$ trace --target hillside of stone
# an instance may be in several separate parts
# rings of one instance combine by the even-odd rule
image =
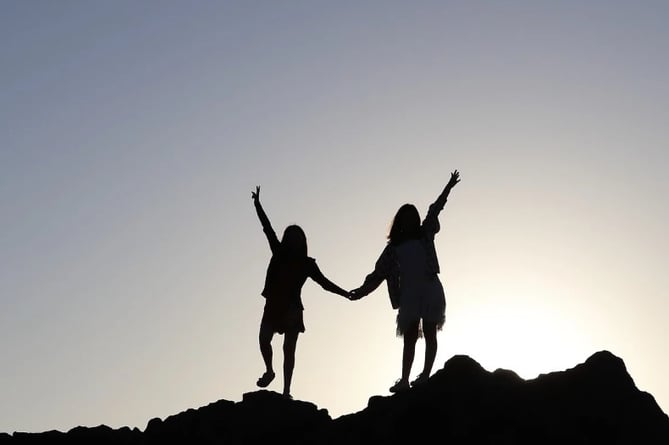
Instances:
[[[94,427],[78,427],[69,431],[19,432],[0,434],[0,444],[105,444],[142,445],[175,443],[190,444],[244,444],[267,443],[312,444],[397,444],[434,442],[448,444],[646,444],[669,444],[669,417],[660,409],[652,395],[637,389],[622,359],[607,351],[599,351],[571,369],[541,375],[531,380],[522,380],[514,371],[500,369],[490,372],[466,355],[454,356],[424,384],[399,394],[371,396],[365,409],[333,419],[326,409],[307,401],[289,400],[274,392],[263,390],[244,394],[241,401],[218,400],[202,407],[189,409],[163,419],[151,419],[144,430],[125,428],[113,429],[104,425]]]

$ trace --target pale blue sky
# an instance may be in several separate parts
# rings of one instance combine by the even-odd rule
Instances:
[[[0,3],[0,267],[0,431],[41,431],[103,424],[144,428],[150,418],[166,416],[222,398],[236,400],[253,390],[263,368],[256,341],[263,300],[259,296],[270,251],[252,207],[251,191],[260,184],[262,201],[277,231],[298,222],[308,234],[310,252],[327,276],[345,288],[357,288],[382,249],[391,218],[402,203],[415,202],[422,215],[456,168],[463,176],[445,209],[437,244],[447,296],[447,316],[435,370],[454,354],[468,354],[488,369],[509,368],[526,378],[576,365],[603,348],[623,358],[639,389],[652,393],[665,412],[669,411],[667,262],[669,210],[667,169],[669,106],[669,3],[658,1],[359,2],[7,1]],[[364,409],[369,396],[386,393],[400,372],[401,341],[394,336],[394,316],[384,286],[360,302],[349,302],[308,282],[304,290],[306,333],[299,338],[293,395],[328,409],[333,417]],[[275,368],[280,369],[280,339],[275,338]],[[422,365],[420,343],[414,372]]]

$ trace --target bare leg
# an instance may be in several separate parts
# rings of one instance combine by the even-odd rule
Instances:
[[[274,373],[272,364],[273,354],[271,343],[274,333],[272,329],[266,325],[261,323],[259,334],[259,344],[261,353],[266,369],[265,373],[258,380],[257,385],[260,387],[265,387],[269,385],[273,379],[275,374]]]
[[[423,323],[423,330],[425,342],[425,358],[422,376],[423,378],[427,379],[430,375],[436,355],[437,349],[437,327],[436,323]]]
[[[402,369],[401,382],[408,382],[409,377],[415,354],[415,347],[418,336],[419,322],[417,321],[409,326],[404,333],[403,338],[404,338],[403,349]]]
[[[284,359],[283,369],[284,377],[284,387],[283,394],[286,396],[290,396],[291,383],[295,362],[296,345],[299,334],[299,332],[285,332],[283,347]]]
[[[273,352],[271,343],[273,336],[273,331],[262,323],[260,327],[259,338],[259,344],[261,353],[266,369],[266,373],[273,373],[272,358],[273,360]]]

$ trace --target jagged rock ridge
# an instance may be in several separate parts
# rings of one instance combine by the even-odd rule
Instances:
[[[143,445],[173,443],[196,444],[249,444],[264,441],[297,444],[360,444],[435,441],[452,444],[633,444],[669,444],[669,418],[659,407],[651,395],[637,389],[622,360],[607,351],[600,351],[572,369],[542,375],[533,380],[524,380],[510,370],[487,371],[467,355],[454,356],[423,385],[396,395],[370,397],[367,408],[332,420],[327,411],[309,402],[288,400],[276,393],[264,390],[244,394],[241,402],[221,400],[197,409],[191,409],[163,419],[150,419],[145,430],[122,428],[114,430],[104,425],[93,428],[78,427],[67,432],[19,433],[0,435],[0,443],[74,444],[79,443]]]

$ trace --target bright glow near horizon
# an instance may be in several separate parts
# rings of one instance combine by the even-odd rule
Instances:
[[[669,412],[669,363],[666,352],[669,277],[666,273],[669,181],[666,176],[669,113],[668,6],[660,2],[610,3],[369,2],[317,4],[305,2],[222,3],[122,2],[4,2],[0,7],[0,281],[0,432],[66,430],[78,425],[144,428],[152,417],[164,417],[220,399],[239,401],[264,370],[256,340],[263,302],[260,292],[270,252],[251,203],[251,191],[260,184],[262,201],[277,232],[296,222],[307,232],[310,252],[326,275],[344,288],[358,287],[380,253],[391,218],[401,203],[413,202],[423,214],[455,168],[463,175],[442,215],[437,244],[447,296],[447,316],[434,371],[455,354],[467,354],[487,369],[508,368],[525,378],[573,367],[604,348],[622,358],[638,388],[651,393],[664,411]],[[401,348],[384,285],[362,301],[349,302],[308,282],[303,291],[306,333],[299,338],[293,395],[327,409],[333,417],[363,409],[371,395],[384,394],[400,373]],[[275,339],[275,368],[281,370],[281,337]],[[420,371],[423,349],[419,341],[413,375]],[[281,391],[281,373],[270,389]]]

